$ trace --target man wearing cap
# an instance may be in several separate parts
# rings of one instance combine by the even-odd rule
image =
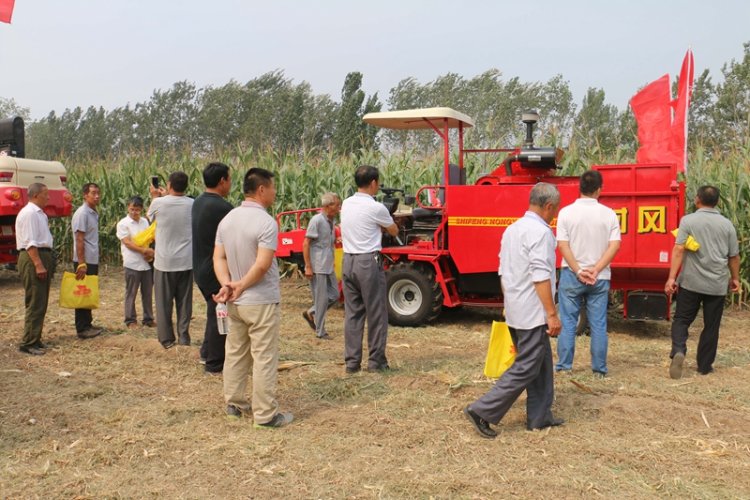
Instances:
[[[44,320],[47,310],[50,285],[54,272],[55,264],[52,252],[53,238],[49,229],[48,218],[43,209],[47,205],[49,197],[48,188],[42,183],[32,183],[28,189],[29,203],[19,212],[15,224],[17,250],[19,250],[18,269],[23,282],[25,293],[25,314],[23,339],[19,347],[19,351],[33,355],[45,355],[45,346],[41,339]]]

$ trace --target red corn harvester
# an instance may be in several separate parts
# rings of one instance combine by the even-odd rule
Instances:
[[[579,198],[579,177],[555,175],[563,152],[556,148],[534,147],[533,128],[538,119],[536,112],[523,113],[522,120],[526,126],[526,140],[522,147],[507,149],[464,149],[464,131],[475,124],[470,117],[448,107],[372,113],[363,116],[364,121],[378,127],[401,130],[430,129],[442,139],[444,161],[441,185],[423,185],[414,196],[404,196],[403,190],[382,188],[383,200],[400,228],[398,237],[383,236],[383,253],[386,272],[389,321],[393,325],[416,326],[435,320],[443,309],[463,306],[502,307],[502,297],[498,276],[499,245],[504,230],[526,212],[531,188],[538,182],[555,183],[561,194],[561,208]],[[612,264],[611,291],[621,291],[624,316],[633,319],[665,319],[669,317],[669,300],[663,291],[669,270],[669,261],[674,240],[669,230],[676,228],[684,211],[684,182],[677,180],[676,165],[660,164],[593,165],[603,175],[603,189],[599,201],[614,210],[618,216],[622,235],[621,247]],[[294,217],[292,230],[280,233],[277,256],[301,263],[304,214],[317,208],[280,213],[277,217],[280,223],[287,217]],[[507,153],[505,159],[491,172],[467,184],[464,160],[468,154]],[[451,163],[451,137],[456,144],[458,164]],[[412,206],[410,210],[399,210],[400,201]]]

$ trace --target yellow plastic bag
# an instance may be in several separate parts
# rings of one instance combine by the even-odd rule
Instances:
[[[515,362],[516,350],[511,337],[507,324],[504,322],[493,321],[489,345],[484,368],[484,375],[490,378],[498,378]]]
[[[145,248],[149,247],[155,240],[156,221],[153,221],[148,228],[140,232],[132,237],[132,240],[135,245]]]
[[[59,307],[71,309],[97,309],[99,306],[99,295],[98,276],[94,275],[86,275],[83,280],[76,280],[76,274],[69,272],[64,272],[60,288],[60,292]]]
[[[685,249],[689,250],[694,252],[700,249],[700,243],[695,240],[692,235],[688,235],[688,236],[684,245]],[[678,233],[678,229],[675,229],[671,232],[676,239]]]

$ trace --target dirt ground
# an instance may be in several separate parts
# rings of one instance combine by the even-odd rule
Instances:
[[[162,350],[152,329],[124,331],[122,321],[123,279],[120,268],[102,271],[102,308],[94,312],[95,323],[108,328],[107,334],[85,342],[74,337],[73,312],[57,308],[58,273],[42,339],[52,347],[46,356],[32,357],[17,351],[23,323],[22,286],[16,272],[0,272],[0,497],[15,498],[509,498],[577,498],[584,497],[633,498],[750,498],[750,352],[746,346],[750,313],[730,310],[724,318],[715,373],[705,376],[696,375],[694,357],[699,323],[691,331],[686,377],[676,381],[668,378],[668,323],[630,323],[615,319],[610,322],[610,376],[600,381],[590,375],[587,337],[579,337],[573,375],[556,378],[555,414],[568,420],[563,427],[531,432],[525,429],[525,406],[520,400],[500,424],[496,441],[481,440],[461,413],[462,408],[492,386],[481,374],[493,314],[472,309],[449,311],[430,327],[390,329],[388,356],[393,369],[390,373],[345,375],[343,364],[343,308],[332,309],[328,320],[332,341],[318,341],[300,315],[310,296],[304,280],[283,279],[282,361],[304,364],[280,372],[278,396],[282,409],[292,411],[297,419],[289,428],[256,431],[250,419],[231,422],[225,419],[221,378],[205,375],[197,361],[206,308],[194,293],[193,346]]]

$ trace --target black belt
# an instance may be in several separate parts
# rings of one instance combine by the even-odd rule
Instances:
[[[52,250],[52,249],[44,247],[40,248],[41,247],[36,247],[37,251],[42,252],[51,252]],[[27,251],[27,249],[22,249],[19,251]]]

